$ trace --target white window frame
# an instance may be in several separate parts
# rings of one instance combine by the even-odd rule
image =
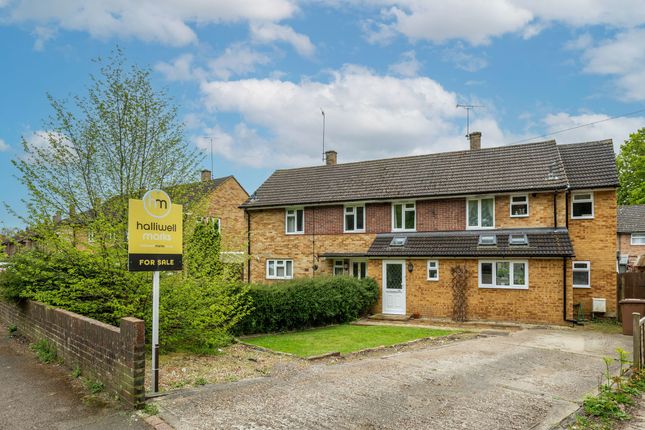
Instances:
[[[466,215],[466,229],[473,230],[478,230],[495,229],[496,221],[495,207],[496,205],[495,196],[481,196],[477,197],[470,197],[466,198]],[[494,212],[492,213],[493,219],[493,225],[491,226],[482,227],[481,224],[482,218],[481,214],[482,214],[481,208],[483,199],[492,199],[493,201],[492,207]],[[477,226],[469,226],[469,216],[468,207],[469,201],[477,201],[478,215],[478,222]]]
[[[369,266],[368,261],[365,259],[350,259],[349,264],[349,275],[358,279],[365,279],[358,276],[357,277],[355,272],[354,274],[354,270],[353,265],[357,263],[358,264],[365,264],[365,277],[366,279],[369,275],[368,276]]]
[[[529,265],[528,260],[479,260],[478,265],[478,287],[484,289],[502,289],[525,290],[529,289]],[[509,263],[509,285],[500,285],[496,284],[496,269],[497,263]],[[514,263],[520,263],[525,265],[524,285],[518,284],[514,284],[514,269],[513,267]],[[482,264],[485,264],[489,262],[492,266],[492,284],[482,284]]]
[[[513,218],[517,218],[528,217],[530,209],[529,198],[529,194],[517,194],[509,196],[509,216]],[[516,215],[513,214],[513,206],[520,206],[526,204],[526,214]],[[526,197],[526,202],[520,202],[514,203],[513,200],[514,197]]]
[[[580,288],[587,289],[591,288],[591,262],[589,261],[572,261],[572,284],[573,288]],[[585,285],[578,284],[574,284],[573,277],[574,279],[573,274],[575,272],[587,272],[588,274],[588,283]],[[575,268],[575,264],[582,264],[586,264],[586,269],[579,269]]]
[[[366,225],[366,210],[365,205],[345,205],[343,211],[343,229],[344,233],[364,233]],[[356,228],[357,222],[357,208],[362,208],[363,215],[362,219],[363,223],[363,228],[361,229]],[[352,215],[354,218],[354,229],[350,230],[347,229],[347,215]]]
[[[392,221],[391,223],[393,232],[415,232],[417,223],[416,206],[416,201],[402,201],[400,202],[392,202],[391,207],[391,215]],[[410,211],[414,212],[414,227],[411,229],[405,229],[405,213]],[[400,205],[402,206],[402,228],[397,228],[395,225],[396,220],[395,217],[395,206]],[[414,205],[412,209],[405,207],[410,204]]]
[[[593,191],[582,191],[580,192],[573,192],[571,196],[571,219],[593,219],[595,214],[595,210],[594,193]],[[579,200],[576,202],[582,203],[586,203],[591,202],[591,215],[578,216],[574,216],[574,212],[573,207],[574,209],[575,196],[579,195],[583,195],[586,194],[590,195],[590,199]]]
[[[293,279],[293,260],[289,259],[266,259],[266,279]],[[284,271],[285,275],[283,276],[277,276],[277,269],[279,266],[284,267]],[[270,262],[273,262],[274,272],[272,276],[269,272]],[[291,272],[292,273],[288,274],[287,266],[288,268],[287,262],[290,262]]]
[[[90,229],[88,229],[87,234],[87,243],[89,244],[93,244],[95,241],[95,234],[94,230]]]
[[[645,246],[645,233],[641,232],[634,232],[636,233],[631,233],[630,240],[630,244],[634,246]],[[641,242],[635,242],[634,238],[636,237],[634,236],[640,236],[641,238]]]
[[[299,235],[304,234],[305,224],[305,211],[303,207],[291,207],[289,208],[285,208],[285,234],[290,235]],[[296,229],[292,232],[288,232],[288,220],[292,215],[294,218],[294,227]],[[302,210],[302,230],[298,230],[297,219],[297,212]],[[291,211],[294,214],[290,214]]]
[[[437,260],[428,260],[427,263],[427,271],[426,269],[427,276],[427,280],[430,281],[438,281],[439,279],[439,261]],[[431,265],[432,265],[434,264],[433,270],[436,270],[436,276],[431,278],[430,273]]]
[[[332,275],[335,276],[344,276],[348,273],[345,269],[345,264],[344,259],[334,259],[332,265]],[[336,270],[337,267],[339,267],[342,269],[342,273],[337,275]]]

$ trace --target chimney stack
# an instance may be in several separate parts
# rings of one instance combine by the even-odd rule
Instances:
[[[205,169],[201,171],[201,178],[202,182],[207,182],[212,180],[212,173],[210,170],[206,169]]]
[[[328,151],[326,151],[325,154],[326,165],[336,165],[337,163],[337,152],[332,150]]]
[[[468,136],[470,143],[470,150],[477,150],[481,149],[481,132],[473,132],[468,135]]]

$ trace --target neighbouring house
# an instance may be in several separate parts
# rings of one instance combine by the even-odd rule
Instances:
[[[627,205],[618,207],[617,237],[617,241],[619,256],[619,271],[641,271],[645,270],[645,205]]]
[[[336,151],[326,152],[326,165],[275,171],[242,206],[247,211],[249,234],[248,282],[271,282],[305,276],[344,275],[375,278],[381,291],[376,313],[449,319],[454,311],[453,288],[461,288],[458,281],[453,282],[453,269],[460,267],[468,270],[465,282],[468,320],[500,320],[560,324],[579,315],[580,308],[589,315],[595,298],[597,312],[616,315],[616,191],[618,180],[611,140],[562,145],[552,141],[481,149],[481,133],[470,133],[470,150],[338,164]]]
[[[223,262],[243,264],[245,258],[247,238],[245,212],[239,207],[250,197],[233,175],[214,179],[210,170],[202,170],[200,181],[176,186],[166,189],[173,201],[184,205],[184,215],[197,217],[198,221],[207,220],[215,222],[219,227],[221,235],[221,256]],[[54,222],[59,223],[61,234],[66,234],[76,246],[83,249],[87,243],[91,243],[95,240],[93,232],[87,228],[85,221],[88,212],[78,214],[72,207],[65,219],[58,213],[54,218]],[[21,235],[6,240],[7,244],[7,252],[10,256],[18,248],[14,245],[20,241],[29,240],[27,236]],[[109,200],[104,206],[109,207]],[[27,245],[32,245],[30,240]]]
[[[19,232],[14,235],[8,236],[4,236],[0,237],[0,249],[9,257],[14,255],[20,250],[27,249],[32,249],[35,242],[34,238],[31,233],[25,230]]]

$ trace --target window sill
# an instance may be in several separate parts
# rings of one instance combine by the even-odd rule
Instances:
[[[439,281],[439,278],[428,278],[427,281],[435,282]]]
[[[363,229],[364,230],[359,230],[343,231],[344,234],[354,234],[359,233],[363,233],[367,232]]]
[[[269,280],[290,280],[294,278],[292,277],[267,277],[264,279]]]
[[[530,216],[527,214],[525,215],[510,215],[510,218],[527,218]]]
[[[571,216],[571,219],[574,220],[587,220],[594,219],[594,216],[583,216],[577,217]]]
[[[304,231],[302,232],[285,232],[286,235],[304,235]]]
[[[496,228],[495,226],[489,227],[468,226],[467,226],[466,229],[467,230],[493,230]]]
[[[528,286],[509,286],[489,285],[479,285],[480,290],[481,289],[494,289],[515,290],[528,290]]]
[[[391,232],[394,233],[403,233],[416,232],[416,229],[392,229]]]
[[[591,289],[591,286],[573,285],[572,288],[577,289]]]

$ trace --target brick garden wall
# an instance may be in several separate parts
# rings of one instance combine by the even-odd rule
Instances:
[[[136,407],[144,401],[144,378],[145,368],[144,321],[134,318],[122,318],[119,328],[67,311],[53,308],[38,302],[28,301],[20,305],[0,301],[0,322],[6,325],[16,324],[18,332],[33,342],[46,338],[55,345],[59,357],[63,359],[65,365],[71,369],[77,366],[81,369],[83,375],[103,382],[107,389],[115,391],[128,406]]]

